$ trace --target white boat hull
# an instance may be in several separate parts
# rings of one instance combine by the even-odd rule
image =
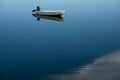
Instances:
[[[35,14],[47,16],[60,16],[64,14],[65,10],[52,11],[48,10],[42,10],[40,11],[35,11]]]

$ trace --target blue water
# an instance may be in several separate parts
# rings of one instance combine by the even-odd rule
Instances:
[[[0,80],[52,80],[52,78],[47,78],[52,76],[54,77],[60,75],[72,74],[73,72],[77,71],[78,67],[80,68],[87,64],[91,63],[96,59],[112,52],[120,50],[120,36],[119,38],[120,30],[120,1],[118,0],[62,0],[27,0],[0,0]],[[41,9],[56,10],[64,9],[66,11],[63,16],[64,22],[60,22],[41,18],[38,22],[34,16],[32,16],[32,10],[36,8],[39,4],[41,8]],[[65,79],[60,79],[63,80],[67,80]],[[74,80],[74,77],[73,79],[70,80]]]

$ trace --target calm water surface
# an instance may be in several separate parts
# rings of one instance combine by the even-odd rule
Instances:
[[[120,80],[120,58],[119,60],[120,54],[120,1],[118,0],[53,0],[55,1],[49,0],[0,0],[0,80],[100,80]],[[65,9],[66,11],[63,16],[64,22],[59,22],[41,18],[39,22],[32,14],[32,10],[39,5],[40,5],[42,9],[55,10]]]

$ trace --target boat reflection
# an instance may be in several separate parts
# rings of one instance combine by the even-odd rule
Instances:
[[[40,19],[46,19],[55,21],[64,22],[64,18],[63,20],[62,16],[46,16],[42,15],[32,14],[33,16],[37,18],[37,21],[40,21]]]

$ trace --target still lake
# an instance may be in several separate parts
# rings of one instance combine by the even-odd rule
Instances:
[[[0,0],[0,80],[120,80],[120,51],[120,0]],[[32,10],[36,8],[39,5],[42,9],[53,10],[62,10],[62,9],[66,10],[63,16],[63,22],[56,21],[40,18],[39,22],[32,14]]]

